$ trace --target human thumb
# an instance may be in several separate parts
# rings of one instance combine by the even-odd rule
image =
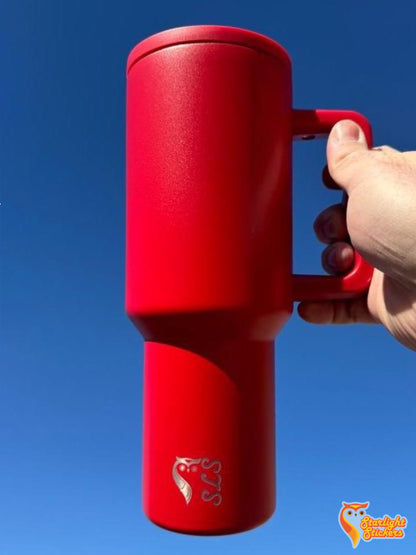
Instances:
[[[363,130],[358,124],[351,120],[342,120],[335,124],[330,133],[327,144],[327,156],[329,173],[336,183],[349,194],[361,176],[363,171],[363,165],[368,157],[369,150]]]

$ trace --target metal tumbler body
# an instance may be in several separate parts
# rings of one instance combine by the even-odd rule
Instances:
[[[291,313],[294,298],[292,268],[291,150],[293,121],[290,59],[282,47],[265,37],[241,29],[207,26],[199,26],[166,31],[142,42],[129,55],[127,85],[127,207],[126,310],[145,339],[143,477],[144,510],[153,523],[183,533],[214,534],[241,532],[268,520],[275,506],[274,338]]]

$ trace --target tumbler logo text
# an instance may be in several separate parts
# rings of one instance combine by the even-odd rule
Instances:
[[[394,519],[385,514],[382,518],[374,518],[366,514],[366,510],[370,502],[362,503],[355,502],[351,503],[342,502],[342,507],[339,514],[339,523],[346,535],[348,535],[352,543],[352,547],[356,548],[361,539],[368,542],[374,539],[402,539],[405,535],[404,529],[407,527],[407,519],[398,514]]]
[[[187,505],[190,504],[193,494],[193,490],[190,482],[192,482],[195,488],[200,490],[200,499],[207,503],[211,503],[215,506],[219,506],[222,502],[221,486],[222,478],[220,473],[222,468],[221,462],[216,459],[212,460],[206,457],[200,458],[177,457],[172,467],[172,476],[175,483],[184,498]],[[198,476],[197,484],[192,480],[192,476]]]

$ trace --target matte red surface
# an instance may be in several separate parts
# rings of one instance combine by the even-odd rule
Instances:
[[[293,137],[327,133],[335,122],[345,117],[357,120],[372,140],[367,120],[355,112],[292,109],[290,60],[282,47],[266,37],[240,29],[206,26],[166,31],[143,41],[129,54],[127,94],[127,222],[126,311],[145,338],[144,441],[144,510],[153,522],[176,531],[200,534],[216,534],[243,531],[264,522],[273,512],[275,500],[274,421],[274,338],[290,315],[294,300],[345,298],[362,294],[368,286],[372,270],[357,254],[354,270],[344,277],[292,276],[291,150]],[[179,470],[173,471],[177,457],[198,460]],[[180,488],[181,477],[189,487]]]

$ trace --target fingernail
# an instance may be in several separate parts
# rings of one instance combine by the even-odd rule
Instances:
[[[356,142],[361,140],[362,136],[362,131],[360,127],[354,122],[350,120],[344,120],[339,122],[334,126],[333,130],[335,139],[339,142]]]

